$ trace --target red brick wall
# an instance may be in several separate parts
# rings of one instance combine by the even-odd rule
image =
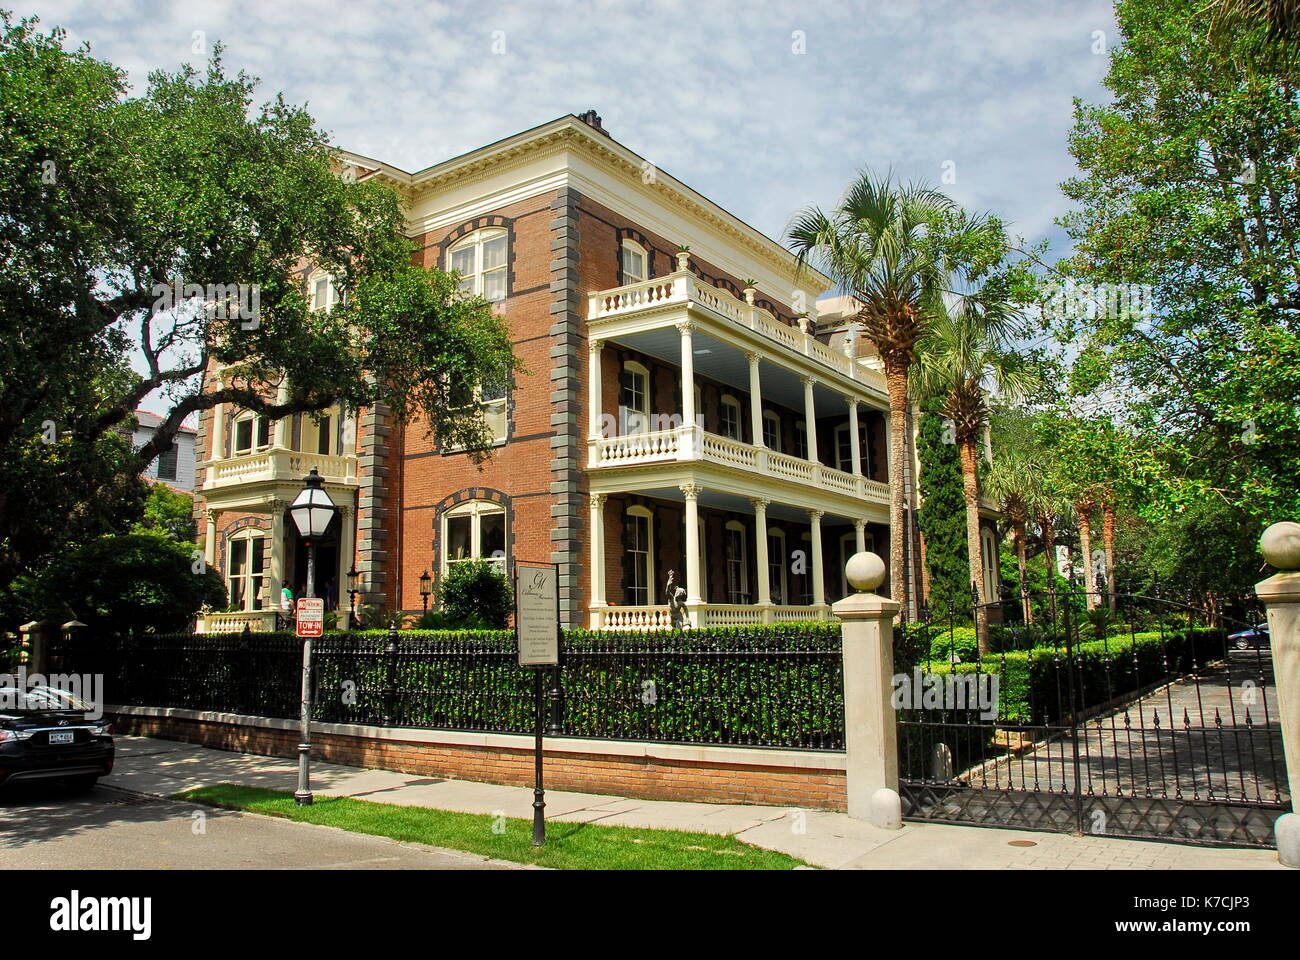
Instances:
[[[683,761],[601,754],[595,741],[591,753],[547,753],[545,760],[545,781],[549,789],[623,796],[647,799],[801,807],[842,811],[847,808],[844,771],[701,761]],[[531,747],[491,747],[376,739],[314,733],[312,757],[320,761],[434,777],[520,786],[533,785],[534,757]],[[226,750],[289,758],[296,756],[297,732],[176,718],[159,718],[117,715],[112,719],[118,733],[178,740]]]

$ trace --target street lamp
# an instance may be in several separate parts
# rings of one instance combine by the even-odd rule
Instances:
[[[304,481],[305,486],[288,510],[307,548],[307,564],[305,597],[315,598],[315,552],[317,541],[324,536],[337,510],[323,486],[323,482],[314,466]],[[312,643],[310,637],[303,637],[303,654],[300,739],[298,747],[299,770],[298,789],[294,795],[296,805],[310,805],[313,799],[309,784],[310,746],[310,721],[312,709]]]
[[[356,627],[355,601],[358,591],[358,582],[360,574],[357,570],[354,562],[350,568],[346,575],[348,580],[348,593],[350,601],[349,608],[349,626]]]
[[[424,571],[419,579],[420,585],[420,593],[422,597],[423,607],[424,612],[427,614],[429,598],[431,594],[431,577],[427,570]]]

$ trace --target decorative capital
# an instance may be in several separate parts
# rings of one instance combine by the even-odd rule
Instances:
[[[590,503],[593,508],[598,509],[603,508],[607,500],[608,495],[604,493],[592,493],[590,496]]]
[[[814,377],[810,376],[806,376],[801,378],[806,388],[810,389],[814,387],[818,384],[818,380]]]
[[[771,502],[770,499],[762,498],[750,498],[750,502],[754,507],[756,511],[765,511]]]
[[[826,512],[822,510],[817,510],[808,510],[807,512],[810,519],[814,524],[819,524]]]
[[[686,500],[691,501],[697,500],[702,488],[699,484],[692,482],[680,484],[679,488]]]
[[[756,365],[760,363],[763,358],[761,353],[755,351],[751,352],[746,352],[746,357],[751,365]]]
[[[853,521],[855,528],[864,529],[867,523],[866,519],[856,519]]]
[[[215,523],[218,515],[218,510],[211,508],[204,508],[204,514],[208,523]]]
[[[287,508],[287,504],[282,499],[273,499],[270,503],[269,513],[274,517],[282,515]]]
[[[605,341],[600,339],[593,339],[589,341],[589,351],[593,354],[599,354],[605,346]]]
[[[676,328],[682,336],[689,336],[695,328],[695,322],[692,320],[684,320],[675,324]]]
[[[859,404],[859,402],[856,397],[846,396],[845,399],[846,404],[851,411],[856,411]]]

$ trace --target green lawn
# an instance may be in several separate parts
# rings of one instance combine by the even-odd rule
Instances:
[[[280,817],[291,820],[336,827],[355,832],[465,851],[493,858],[559,869],[787,870],[804,864],[795,858],[754,847],[730,837],[709,834],[549,821],[543,848],[531,846],[531,821],[385,804],[351,798],[318,796],[311,806],[297,807],[290,792],[223,784],[178,793],[174,799]]]

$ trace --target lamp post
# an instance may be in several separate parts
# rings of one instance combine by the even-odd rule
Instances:
[[[307,564],[305,598],[315,598],[315,553],[317,541],[324,536],[337,510],[323,486],[322,479],[314,466],[304,481],[305,487],[288,509],[307,548]],[[294,795],[296,805],[310,805],[313,799],[309,784],[310,748],[310,723],[312,708],[312,642],[310,637],[303,637],[303,652],[300,739],[298,747],[299,771],[298,788]]]
[[[348,593],[350,601],[349,606],[349,625],[354,628],[358,626],[355,611],[356,594],[359,592],[357,588],[360,573],[357,570],[354,561],[346,575],[348,579]]]
[[[422,597],[423,609],[426,614],[428,610],[428,604],[431,593],[431,577],[427,570],[424,571],[419,579],[420,585],[420,593]]]

